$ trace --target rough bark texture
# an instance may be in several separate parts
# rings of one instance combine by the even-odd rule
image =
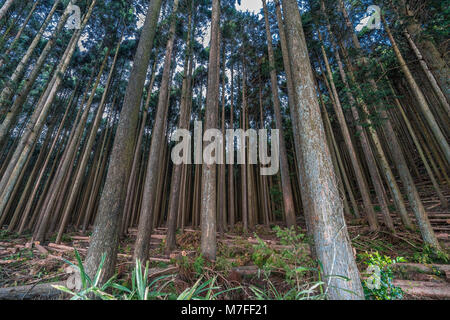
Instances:
[[[289,168],[287,156],[281,112],[280,103],[278,92],[278,81],[275,66],[275,62],[272,44],[272,37],[270,31],[268,12],[265,0],[262,1],[264,11],[265,23],[268,51],[271,83],[272,99],[275,115],[276,127],[280,132],[280,157],[282,186],[284,209],[286,217],[286,222],[288,227],[295,226],[296,224],[295,209],[293,199],[292,188],[289,173]]]
[[[190,57],[191,53],[191,49],[190,45],[191,41],[191,36],[192,12],[191,10],[189,17],[187,38],[186,45],[186,50],[184,71],[183,78],[179,120],[178,125],[178,129],[188,129],[189,127],[190,114],[188,111],[189,104],[188,99],[190,97],[192,64]],[[171,181],[171,185],[169,203],[167,218],[167,225],[166,250],[171,251],[176,245],[175,237],[176,225],[176,211],[179,207],[181,172],[183,165],[174,165]]]
[[[298,125],[301,143],[300,149],[302,158],[307,195],[311,213],[310,226],[314,239],[316,253],[323,266],[323,271],[326,281],[326,291],[328,299],[364,299],[359,273],[354,258],[343,214],[342,202],[337,187],[332,165],[331,156],[327,144],[319,106],[315,91],[313,75],[308,54],[299,11],[296,0],[282,0],[283,10],[286,21],[286,26],[289,54],[294,85],[297,102],[295,110],[299,117],[300,121]],[[336,275],[348,277],[348,281],[330,276]]]
[[[168,112],[169,84],[171,69],[172,54],[175,37],[176,16],[179,0],[174,0],[173,9],[169,34],[169,39],[166,46],[166,52],[158,102],[155,120],[152,132],[150,152],[147,168],[147,173],[144,186],[142,204],[134,253],[134,257],[140,260],[144,263],[148,258],[153,217],[153,210],[156,197],[158,182],[158,175],[160,172],[160,159],[162,146],[165,142],[166,117]]]
[[[87,274],[92,277],[97,270],[103,254],[106,254],[106,258],[102,280],[108,279],[114,272],[115,263],[117,256],[118,242],[121,217],[126,196],[127,185],[132,165],[138,120],[140,102],[143,90],[158,19],[161,7],[161,0],[152,0],[150,4],[135,56],[133,66],[125,95],[119,122],[117,129],[105,184],[101,197],[85,265]]]
[[[202,232],[201,239],[201,253],[208,259],[215,260],[217,247],[216,240],[216,201],[217,197],[216,192],[216,164],[208,164],[204,163],[202,166],[201,191],[200,199],[201,203],[201,228]],[[205,126],[205,130],[213,128],[217,128],[217,115],[216,102],[218,98],[216,88],[219,86],[217,74],[219,67],[219,60],[217,57],[220,51],[219,34],[220,10],[220,0],[212,0],[211,35],[208,74],[208,83],[206,101]]]

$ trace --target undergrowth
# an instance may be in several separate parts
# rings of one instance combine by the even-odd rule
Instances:
[[[397,257],[393,259],[390,256],[382,255],[377,251],[369,253],[367,252],[358,254],[357,258],[368,267],[365,273],[362,274],[367,278],[362,283],[366,299],[373,300],[398,300],[403,298],[404,291],[393,284],[394,277],[393,266],[397,263],[407,261],[401,257]]]

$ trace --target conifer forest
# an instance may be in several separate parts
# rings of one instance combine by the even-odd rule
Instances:
[[[450,0],[0,0],[0,300],[155,300],[189,300],[450,300]],[[180,310],[179,315],[215,315],[220,311],[190,304]],[[222,311],[258,315],[250,304],[241,309],[228,307]]]

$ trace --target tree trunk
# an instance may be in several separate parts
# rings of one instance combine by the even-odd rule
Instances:
[[[189,129],[190,113],[188,113],[189,104],[188,99],[190,97],[191,83],[192,63],[190,58],[191,54],[191,36],[192,14],[192,9],[189,13],[187,38],[186,43],[186,52],[184,66],[184,70],[182,88],[182,93],[180,107],[180,112],[178,125],[178,129]],[[178,165],[174,164],[173,172],[172,174],[170,188],[169,204],[167,218],[167,233],[165,247],[167,252],[175,248],[176,244],[176,239],[175,235],[176,229],[176,211],[179,206],[181,174],[181,170],[184,164]],[[193,5],[194,0],[191,0],[191,4]]]
[[[14,0],[6,0],[2,7],[0,9],[0,20],[4,17],[8,10],[11,6],[13,4]]]
[[[102,282],[109,278],[113,274],[117,255],[121,216],[125,202],[127,186],[132,165],[136,138],[136,130],[138,123],[139,107],[148,67],[161,6],[161,0],[153,0],[150,4],[139,42],[125,95],[109,163],[108,172],[101,197],[88,252],[85,263],[87,273],[90,277],[94,276],[102,259],[102,255],[106,254]]]
[[[301,156],[302,164],[299,169],[304,171],[305,184],[307,204],[311,213],[310,227],[314,236],[315,250],[318,258],[321,262],[326,282],[326,294],[329,299],[364,299],[359,273],[354,258],[343,214],[342,202],[337,189],[330,153],[327,144],[319,106],[316,96],[313,75],[309,58],[298,6],[296,0],[282,0],[286,25],[288,49],[297,103],[295,110],[300,121],[297,125],[299,130]],[[347,277],[347,282],[332,276],[337,275]]]
[[[216,164],[211,164],[203,163],[202,167],[201,188],[201,194],[200,198],[201,204],[201,253],[208,259],[214,261],[216,258],[216,201],[217,197],[216,190]],[[208,72],[208,83],[206,101],[205,126],[205,130],[211,129],[217,127],[217,112],[216,108],[218,80],[217,75],[219,67],[219,62],[217,57],[220,51],[219,35],[220,11],[220,0],[212,0],[211,36]]]
[[[175,39],[176,16],[178,7],[179,0],[174,0],[170,27],[169,30],[169,39],[166,45],[164,66],[162,78],[160,87],[160,91],[154,125],[152,133],[149,159],[147,166],[147,173],[144,188],[137,236],[135,245],[134,258],[140,260],[144,265],[148,258],[151,232],[152,231],[153,211],[158,184],[158,174],[160,170],[161,145],[165,142],[165,117],[168,112],[168,100],[169,85],[173,47]]]
[[[295,226],[296,224],[295,210],[293,200],[291,182],[289,174],[289,169],[284,134],[278,90],[278,82],[275,65],[275,62],[272,45],[272,37],[270,31],[268,12],[265,0],[262,0],[264,12],[266,33],[268,50],[270,75],[271,81],[272,98],[275,115],[276,127],[280,132],[280,151],[281,173],[282,190],[283,194],[284,210],[286,218],[287,227]]]

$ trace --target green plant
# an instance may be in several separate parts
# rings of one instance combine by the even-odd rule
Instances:
[[[306,243],[304,242],[305,236],[298,227],[297,231],[294,227],[283,229],[276,225],[273,229],[279,239],[282,246],[281,250],[275,250],[269,246],[255,234],[255,236],[258,242],[254,247],[252,258],[255,264],[259,267],[268,275],[272,272],[284,273],[286,282],[292,286],[299,283],[301,278],[310,271],[314,271],[314,263],[309,257]]]
[[[192,287],[188,288],[181,293],[176,299],[179,300],[215,300],[219,296],[227,292],[240,289],[240,287],[231,288],[214,293],[214,290],[218,290],[221,288],[218,286],[214,286],[215,282],[216,284],[217,277],[213,277],[209,279],[203,283],[201,283],[202,277],[200,277],[195,283]]]
[[[401,288],[394,286],[393,281],[393,273],[392,266],[397,263],[406,261],[404,258],[400,257],[393,259],[390,256],[382,255],[377,251],[370,253],[366,252],[358,255],[358,257],[368,268],[364,275],[368,278],[362,282],[363,288],[365,293],[366,299],[385,300],[397,300],[403,298],[403,292]]]
[[[163,299],[170,294],[161,291],[166,287],[172,282],[173,276],[171,275],[167,275],[158,277],[152,281],[153,282],[148,283],[149,278],[148,274],[149,266],[148,260],[144,269],[140,260],[136,259],[136,264],[131,276],[132,284],[132,288],[130,289],[124,286],[114,283],[112,285],[113,288],[117,289],[123,293],[124,300],[148,300]],[[160,285],[160,281],[169,278],[166,282]]]
[[[161,276],[149,282],[149,266],[148,261],[144,269],[140,260],[136,260],[136,264],[131,277],[131,288],[116,282],[116,275],[111,278],[103,285],[99,285],[103,267],[106,255],[103,255],[94,279],[91,279],[85,272],[79,253],[75,250],[75,254],[77,261],[76,265],[67,260],[65,261],[79,271],[82,287],[78,292],[73,291],[64,286],[54,285],[55,288],[71,295],[71,300],[90,300],[95,296],[103,300],[153,300],[158,299],[165,300],[169,299],[186,300],[214,300],[219,296],[227,292],[240,289],[240,287],[232,288],[216,292],[220,287],[215,285],[217,277],[213,277],[202,283],[203,276],[198,279],[192,287],[188,288],[178,295],[170,292],[164,292],[162,291],[173,284],[174,276],[170,275]],[[197,260],[201,262],[203,258]]]
[[[103,300],[114,300],[115,298],[113,295],[106,293],[106,290],[112,286],[115,276],[110,279],[103,285],[99,286],[99,282],[101,277],[103,264],[105,263],[106,254],[102,255],[102,258],[100,264],[93,280],[86,273],[84,268],[80,257],[78,251],[75,250],[75,254],[78,264],[79,265],[75,265],[69,261],[65,261],[75,268],[79,270],[80,278],[82,286],[80,292],[72,291],[66,287],[58,285],[53,285],[53,287],[68,294],[72,295],[71,300],[90,300],[93,295],[94,295]]]
[[[450,262],[450,259],[448,254],[433,247],[427,244],[425,244],[422,248],[422,250],[413,254],[413,260],[419,263],[426,264],[438,263],[442,263],[446,264]]]
[[[206,261],[205,260],[201,254],[195,258],[193,265],[194,271],[195,271],[197,275],[201,275],[205,266],[208,266],[208,262]]]
[[[222,256],[218,256],[215,263],[215,268],[216,270],[220,270],[224,272],[228,272],[234,265],[235,267],[235,263],[230,261],[230,260]]]
[[[254,262],[263,272],[265,284],[265,288],[249,287],[257,299],[293,300],[314,299],[325,299],[325,294],[323,288],[325,283],[322,281],[320,269],[316,265],[310,258],[307,249],[306,237],[299,228],[292,227],[283,229],[276,225],[273,229],[280,241],[281,245],[280,249],[276,250],[254,234],[258,242],[254,247],[252,258]],[[280,291],[270,279],[271,273],[284,274],[284,282],[283,287],[287,287],[287,290]]]
[[[265,289],[261,289],[251,285],[250,289],[253,293],[256,300],[321,300],[325,299],[325,295],[323,292],[323,286],[325,283],[321,281],[317,281],[312,283],[308,283],[298,287],[296,286],[291,288],[286,292],[280,292],[273,283],[273,282],[266,278],[266,282],[267,284]]]

